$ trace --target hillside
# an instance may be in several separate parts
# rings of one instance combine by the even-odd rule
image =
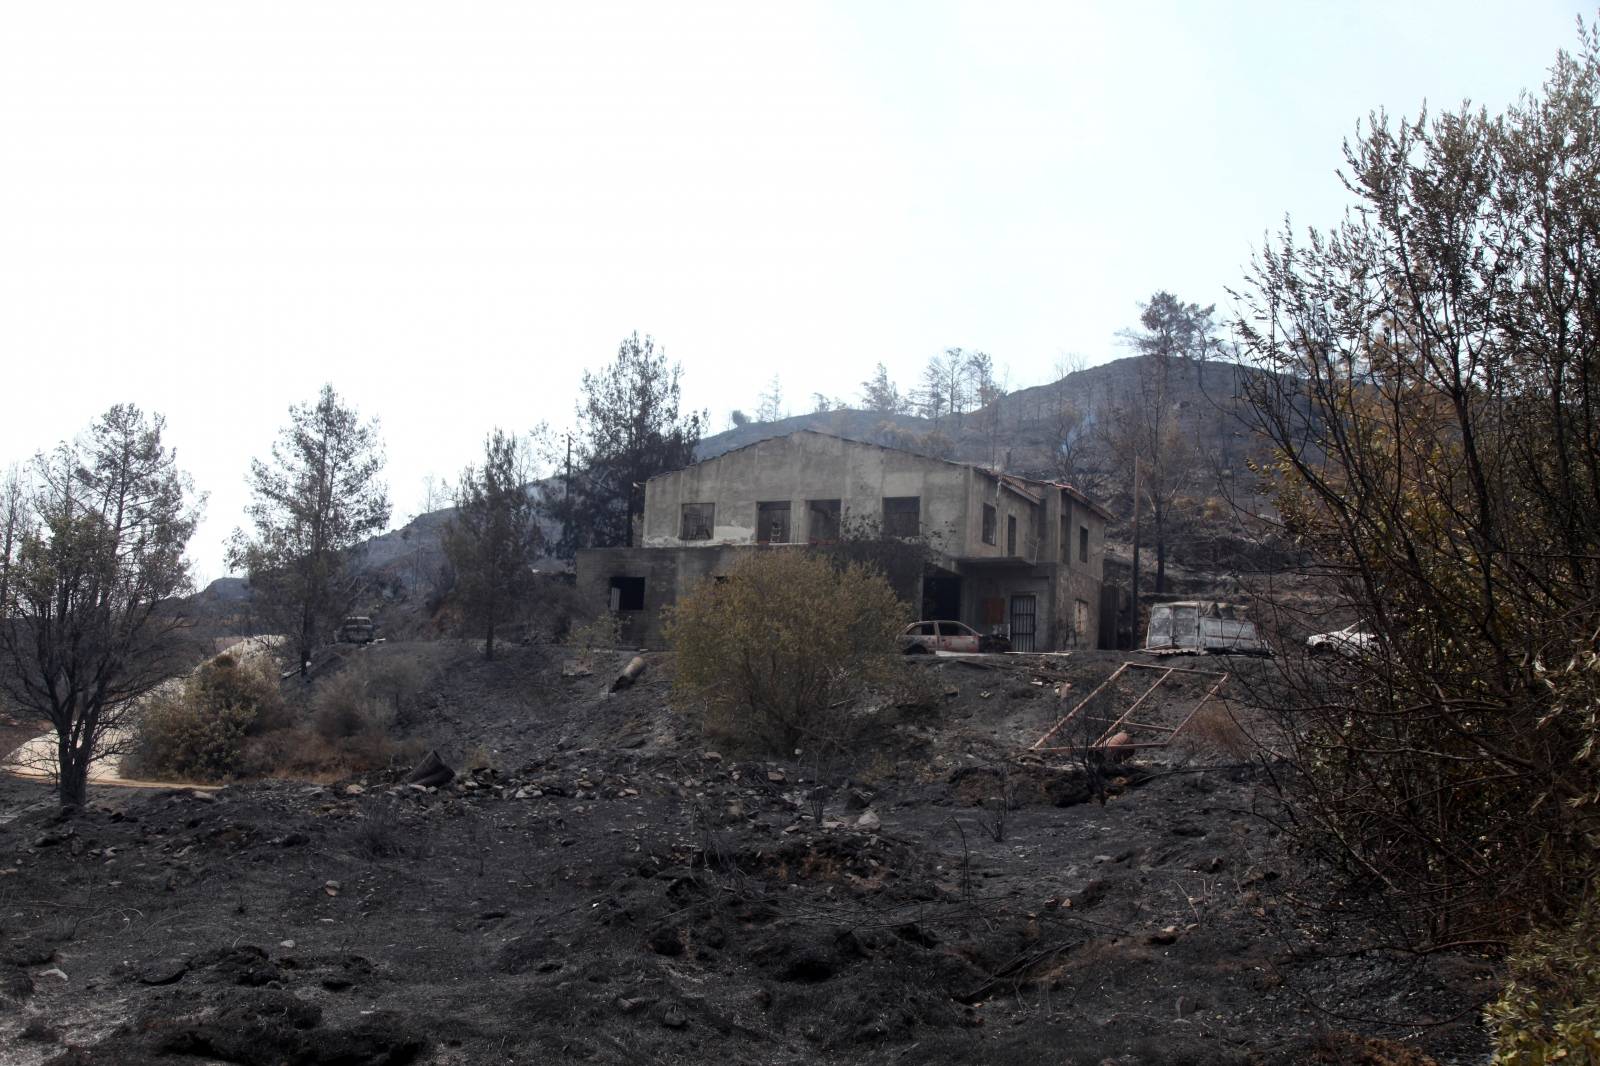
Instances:
[[[1063,427],[1062,408],[1069,404],[1083,420],[1076,431],[1084,437],[1084,455],[1078,478],[1092,490],[1112,474],[1112,462],[1096,432],[1099,422],[1119,403],[1137,402],[1140,370],[1147,357],[1133,356],[1076,371],[1054,382],[1010,392],[990,406],[932,420],[915,415],[841,409],[795,416],[772,422],[754,422],[703,438],[698,454],[705,459],[765,438],[807,429],[914,450],[962,461],[1002,467],[1013,472],[1038,476],[1056,476],[1061,472],[1054,458]],[[1172,379],[1172,400],[1178,410],[1181,430],[1200,452],[1236,477],[1252,444],[1241,400],[1241,382],[1262,372],[1228,362],[1212,361],[1182,368]]]
[[[1059,1063],[1069,1066],[1456,1066],[1485,1061],[1478,1007],[1491,990],[1492,962],[1468,950],[1415,954],[1374,943],[1375,899],[1340,887],[1278,832],[1272,781],[1280,763],[1244,760],[1240,725],[1260,722],[1245,685],[1205,729],[1114,766],[1022,751],[1063,713],[1066,697],[1101,686],[1124,707],[1144,686],[1109,681],[1123,657],[1093,651],[1047,662],[1011,656],[911,660],[905,697],[862,708],[860,739],[831,758],[771,758],[708,743],[668,701],[668,662],[653,656],[640,684],[609,691],[626,655],[604,654],[590,673],[560,648],[516,647],[489,664],[464,642],[394,643],[338,652],[344,666],[284,681],[285,698],[313,701],[338,688],[341,671],[415,666],[423,681],[407,704],[408,742],[437,749],[456,778],[408,785],[405,766],[319,781],[243,780],[218,791],[97,789],[84,811],[56,815],[41,783],[0,776],[0,855],[8,900],[0,953],[0,1057],[19,1066],[374,1066],[557,1062],[838,1064]],[[1178,721],[1209,684],[1188,675],[1144,705],[1153,721]],[[1273,663],[1228,663],[1235,676],[1267,679]]]

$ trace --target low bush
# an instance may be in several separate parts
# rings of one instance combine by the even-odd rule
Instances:
[[[126,760],[125,772],[142,777],[203,782],[218,781],[231,776],[238,770],[248,730],[255,716],[249,708],[234,706],[208,707],[189,702],[183,695],[157,699],[145,710],[134,750]]]
[[[589,602],[577,592],[568,575],[540,574],[534,582],[529,599],[533,606],[527,626],[527,638],[534,643],[548,643],[565,641],[569,636],[593,612]]]
[[[313,702],[313,722],[318,733],[330,740],[346,739],[369,733],[386,734],[395,719],[400,696],[385,691],[384,675],[375,672],[363,665],[348,667],[322,685]]]
[[[893,683],[904,666],[895,641],[910,615],[879,572],[855,563],[839,565],[819,556],[791,549],[754,552],[738,560],[723,579],[702,581],[667,616],[666,634],[675,656],[674,702],[700,713],[706,733],[783,754],[799,746],[816,749],[842,745],[848,726],[847,706],[871,686]]]
[[[308,703],[292,707],[282,697],[276,677],[265,664],[242,663],[225,654],[207,662],[181,683],[153,700],[145,708],[130,752],[124,759],[124,774],[162,780],[201,781],[282,776],[326,781],[351,773],[409,763],[421,754],[427,745],[398,737],[402,723],[415,709],[429,666],[414,655],[367,656],[317,685]]]
[[[275,682],[263,668],[225,654],[204,663],[179,686],[155,697],[142,713],[131,750],[124,760],[124,773],[154,778],[193,781],[218,781],[236,775],[241,769],[247,739],[286,724],[288,714]]]
[[[1227,757],[1237,760],[1248,759],[1256,750],[1255,743],[1235,716],[1226,705],[1212,701],[1199,709],[1189,721],[1180,739],[1183,745],[1206,755]]]
[[[1495,1035],[1495,1066],[1545,1066],[1556,1062],[1568,1066],[1597,1066],[1600,1062],[1600,884],[1595,885],[1575,919],[1566,926],[1533,934],[1522,941],[1510,958],[1510,978],[1500,998],[1486,1010],[1486,1019]]]
[[[596,651],[614,649],[620,645],[622,625],[621,620],[617,614],[607,611],[599,614],[585,623],[570,628],[566,634],[563,643],[575,652],[577,663],[588,668],[593,668]]]

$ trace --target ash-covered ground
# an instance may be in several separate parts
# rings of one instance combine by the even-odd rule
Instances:
[[[442,788],[405,785],[406,768],[323,784],[269,780],[216,791],[96,789],[89,809],[61,817],[41,785],[6,778],[0,797],[0,1062],[22,1064],[188,1064],[767,1063],[1474,1063],[1486,1055],[1478,1009],[1494,985],[1492,963],[1474,955],[1407,955],[1380,948],[1381,902],[1351,897],[1279,836],[1269,763],[1229,746],[1216,732],[1092,772],[1071,757],[1019,757],[1020,751],[1124,659],[1113,653],[914,662],[921,702],[877,707],[848,754],[768,760],[707,743],[669,709],[665,663],[655,660],[631,689],[608,693],[624,654],[577,678],[558,648],[506,648],[500,662],[481,663],[466,645],[441,660],[415,728],[461,773]],[[1151,716],[1182,716],[1205,682],[1193,677],[1148,703]],[[1271,666],[1200,661],[1188,665],[1263,670]],[[392,643],[362,654],[408,655]]]

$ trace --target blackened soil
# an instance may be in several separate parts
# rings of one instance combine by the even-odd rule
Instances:
[[[210,799],[185,791],[97,793],[90,808],[65,819],[48,809],[25,810],[0,830],[0,1061],[23,1064],[701,1063],[710,1060],[761,1063],[1468,1063],[1484,1057],[1476,1010],[1491,986],[1488,964],[1472,956],[1403,956],[1376,949],[1345,898],[1334,911],[1325,875],[1288,852],[1272,825],[1263,771],[1218,752],[1161,750],[1089,778],[1081,764],[1015,756],[1058,712],[1061,680],[1084,692],[1119,661],[1094,654],[1045,666],[917,663],[934,698],[916,709],[879,707],[863,743],[849,756],[766,761],[708,748],[668,712],[660,663],[627,692],[604,694],[621,658],[586,676],[564,678],[559,654],[510,648],[499,665],[459,660],[434,695],[433,739],[463,773],[453,785],[428,791],[403,784],[400,770],[323,787],[278,781],[229,787]],[[12,784],[0,796],[17,810],[38,798]]]

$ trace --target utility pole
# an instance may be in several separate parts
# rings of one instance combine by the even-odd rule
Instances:
[[[1139,456],[1134,456],[1133,505],[1132,584],[1132,617],[1130,631],[1134,646],[1137,647],[1138,629],[1140,614],[1140,562],[1141,540],[1140,520],[1141,506],[1141,470]]]
[[[571,461],[572,437],[570,431],[566,433],[566,452],[564,472],[564,495],[562,511],[563,519],[562,542],[564,546],[571,547],[571,510],[572,466]]]

